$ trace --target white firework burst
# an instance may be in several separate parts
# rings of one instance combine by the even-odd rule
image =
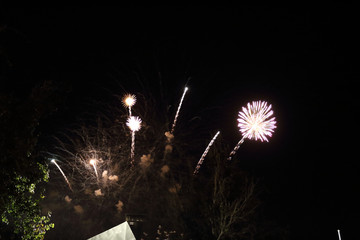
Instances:
[[[135,116],[130,116],[132,117],[129,117],[126,123],[126,124],[130,129],[133,132],[140,130],[142,121],[139,117]]]
[[[273,111],[271,109],[271,104],[268,106],[266,101],[253,101],[250,105],[250,103],[247,104],[247,108],[243,107],[241,112],[239,112],[238,125],[243,136],[245,138],[264,141],[268,141],[267,135],[270,138],[276,127],[275,117],[269,118],[273,115]]]
[[[227,160],[231,160],[232,157],[237,151],[246,138],[251,139],[265,141],[269,142],[267,136],[271,137],[273,132],[276,127],[275,117],[269,118],[273,115],[273,111],[271,109],[271,104],[268,106],[266,101],[253,101],[250,105],[250,103],[247,104],[247,108],[243,107],[241,112],[239,112],[238,125],[240,129],[239,129],[243,136],[241,140],[237,144],[233,150]]]
[[[136,102],[136,96],[132,94],[126,94],[123,98],[122,100],[124,107],[127,107],[129,111],[129,116],[133,115],[132,114],[132,110],[131,112],[132,107]]]
[[[136,102],[136,96],[132,94],[127,94],[123,97],[122,101],[125,107],[132,107]]]

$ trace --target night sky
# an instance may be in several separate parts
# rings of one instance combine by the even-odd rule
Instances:
[[[72,8],[50,9],[0,9],[0,42],[18,69],[19,82],[1,82],[1,92],[12,92],[19,95],[46,79],[66,84],[71,83],[72,89],[64,106],[43,129],[44,134],[70,126],[74,117],[93,108],[87,104],[89,99],[103,101],[109,99],[107,89],[113,89],[119,93],[142,91],[142,87],[129,77],[133,71],[146,78],[147,88],[159,95],[158,78],[162,79],[168,104],[178,104],[185,83],[190,90],[184,103],[184,119],[195,115],[201,117],[204,129],[210,134],[220,129],[224,140],[234,147],[240,137],[236,124],[237,113],[247,102],[261,99],[269,102],[273,105],[278,127],[269,143],[246,141],[239,152],[242,167],[257,176],[268,191],[265,214],[290,230],[292,239],[337,239],[337,229],[341,229],[343,239],[354,239],[360,216],[359,198],[360,182],[359,178],[360,164],[357,157],[359,128],[355,116],[359,111],[360,103],[355,84],[359,77],[359,42],[358,32],[360,21],[357,9],[350,5],[322,8],[279,8],[257,7],[229,8],[184,7],[172,8],[92,8],[86,9]]]

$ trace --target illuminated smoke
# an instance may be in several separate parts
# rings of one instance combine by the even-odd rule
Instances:
[[[172,145],[168,144],[165,146],[165,154],[171,153],[173,149]]]
[[[118,212],[120,212],[124,209],[122,209],[124,204],[123,203],[120,199],[117,204],[115,204],[116,207]]]
[[[165,177],[165,174],[169,172],[170,171],[170,167],[168,165],[164,165],[161,169],[161,174],[160,172],[161,177]]]
[[[118,176],[116,175],[110,175],[109,178],[110,181],[115,181],[115,182],[119,180]]]
[[[65,198],[64,198],[67,203],[69,203],[73,200],[67,195],[66,194]]]
[[[84,211],[83,207],[80,205],[76,205],[75,204],[74,209],[77,214],[82,214]]]
[[[171,187],[168,189],[170,193],[176,193],[181,189],[181,185],[177,183],[172,187]]]
[[[108,172],[107,170],[104,170],[102,174],[102,178],[106,181],[108,178],[108,174],[107,176]]]
[[[85,190],[85,194],[88,195],[92,195],[93,193],[91,189],[90,188],[86,188]]]
[[[168,131],[164,133],[166,134],[165,135],[167,139],[167,143],[168,141],[170,143],[174,137],[174,135]]]
[[[151,154],[146,154],[148,155],[142,155],[141,159],[140,157],[140,161],[139,165],[144,168],[145,168],[149,167],[154,160],[155,159],[151,158]]]
[[[103,194],[101,190],[102,189],[98,189],[94,191],[95,196],[103,196]]]

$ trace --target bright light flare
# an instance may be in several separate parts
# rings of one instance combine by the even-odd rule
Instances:
[[[241,112],[239,112],[238,125],[242,134],[245,138],[264,141],[268,141],[267,135],[270,138],[276,127],[275,117],[269,118],[273,115],[273,111],[271,109],[271,104],[268,106],[266,101],[253,101],[250,105],[250,103],[247,104],[247,108],[243,107]]]
[[[71,191],[73,191],[69,181],[68,180],[66,176],[58,164],[57,164],[55,159],[51,159],[51,163],[54,163],[57,167],[63,176]]]
[[[183,101],[186,93],[188,91],[188,87],[185,87],[184,90],[183,94],[180,101],[176,114],[174,120],[171,131],[171,134],[173,134],[179,114],[182,104]]]
[[[130,129],[130,130],[134,132],[140,130],[142,121],[139,117],[135,116],[130,116],[132,117],[129,117],[126,123],[126,124]]]

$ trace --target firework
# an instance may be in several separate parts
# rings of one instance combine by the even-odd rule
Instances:
[[[246,138],[254,140],[268,141],[267,135],[270,138],[276,127],[275,117],[269,118],[273,115],[273,111],[271,109],[271,103],[268,107],[267,102],[263,101],[253,101],[250,105],[250,103],[247,104],[247,108],[243,107],[241,112],[239,112],[238,125],[243,136],[241,140],[237,144],[234,149],[230,154],[228,160],[231,160],[231,158],[236,152],[240,147],[240,145],[244,142]]]
[[[124,106],[128,108],[129,110],[129,116],[133,116],[132,115],[131,109],[132,107],[136,102],[136,96],[131,94],[127,94],[123,97],[122,101]]]
[[[132,132],[136,132],[136,131],[140,130],[142,121],[139,117],[135,116],[130,116],[132,117],[129,117],[126,124],[130,129]]]
[[[199,161],[198,162],[198,163],[193,174],[197,174],[200,168],[202,163],[208,152],[210,148],[213,144],[217,137],[220,133],[220,132],[219,130],[210,142],[202,155]]]
[[[173,134],[176,123],[180,110],[183,100],[185,95],[188,90],[188,89],[189,88],[185,87],[183,94],[178,107],[174,120],[172,127],[171,134]]]
[[[341,240],[340,230],[337,230],[338,234],[339,240]]]
[[[141,126],[141,122],[142,122],[140,118],[138,117],[130,116],[132,117],[129,117],[126,124],[130,129],[132,133],[131,153],[131,161],[132,165],[134,164],[134,160],[135,142],[135,132],[139,130],[140,130]]]
[[[66,176],[60,167],[56,162],[55,159],[52,159],[51,162],[54,163],[62,174],[69,187],[71,191],[73,191],[69,182]]]
[[[91,159],[89,162],[93,167],[98,181],[98,173],[96,168],[96,164],[97,160],[96,159]]]

